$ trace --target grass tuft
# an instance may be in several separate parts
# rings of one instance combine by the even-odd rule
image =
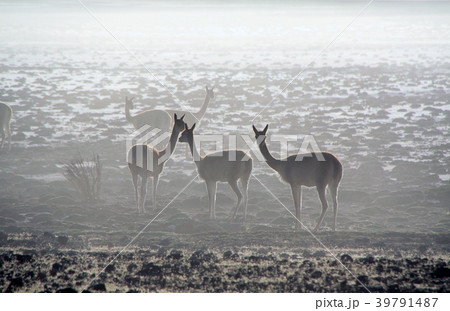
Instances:
[[[63,175],[79,192],[83,201],[93,202],[97,201],[99,198],[101,182],[101,170],[102,168],[98,154],[93,154],[89,162],[80,155],[69,163],[63,165]]]

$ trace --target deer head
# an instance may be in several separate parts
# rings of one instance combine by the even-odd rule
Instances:
[[[194,123],[192,127],[191,126],[190,130],[186,124],[184,125],[185,129],[184,130],[181,134],[180,139],[179,137],[179,142],[184,142],[186,143],[193,140],[193,132],[195,128],[196,124]]]
[[[174,117],[174,130],[178,131],[179,132],[183,131],[185,127],[185,124],[183,120],[185,116],[184,114],[181,118],[179,118],[178,120],[177,115],[175,112]]]
[[[210,88],[207,87],[209,86],[205,86],[206,94],[206,96],[210,98],[210,99],[214,99],[215,97],[215,95],[213,91],[214,89],[214,87]]]
[[[266,139],[266,135],[268,128],[268,123],[262,131],[258,131],[254,125],[252,125],[254,133],[255,133],[255,137],[257,141],[260,136],[263,136],[261,142],[265,140]]]
[[[134,108],[134,104],[133,101],[134,97],[128,98],[127,96],[125,99],[126,105],[129,109],[133,109]]]

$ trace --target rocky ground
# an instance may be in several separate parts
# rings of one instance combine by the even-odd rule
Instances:
[[[196,235],[156,234],[145,233],[119,255],[124,239],[118,240],[116,235],[98,235],[56,236],[48,232],[31,234],[1,234],[0,277],[0,290],[4,292],[254,292],[448,292],[450,283],[449,235],[399,234],[392,233],[378,234],[369,234],[350,232],[323,232],[316,235],[326,245],[330,246],[331,253],[318,245],[314,238],[305,232],[286,232],[274,231],[270,233],[264,232]],[[89,241],[96,241],[96,247],[88,247]]]

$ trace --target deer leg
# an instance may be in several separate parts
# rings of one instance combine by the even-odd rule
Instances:
[[[153,178],[153,209],[157,210],[156,199],[157,187],[158,185],[159,177],[156,173],[155,176]]]
[[[8,126],[6,128],[6,133],[8,137],[8,151],[10,151],[11,147],[11,137],[10,126],[8,123]]]
[[[147,183],[147,175],[145,172],[142,176],[141,186],[140,197],[141,200],[140,205],[143,214],[145,211],[145,207],[144,209],[146,199]]]
[[[135,193],[135,197],[137,209],[137,210],[139,214],[139,204],[138,187],[137,183],[138,179],[138,175],[134,170],[130,168],[130,169],[132,176],[132,181]]]
[[[338,209],[338,202],[337,198],[338,188],[338,184],[334,184],[334,183],[329,186],[329,187],[331,195],[333,202],[333,211],[334,215],[333,226],[333,231],[336,231],[337,213]]]
[[[325,193],[326,186],[317,186],[317,190],[318,192],[319,198],[322,204],[322,211],[317,224],[313,231],[317,231],[320,226],[322,222],[326,212],[328,208],[328,206]]]
[[[298,187],[297,198],[297,202],[296,217],[297,217],[299,221],[299,225],[301,226],[301,218],[302,200],[302,187],[300,186]]]
[[[237,196],[238,201],[237,202],[236,206],[235,206],[233,214],[233,218],[236,218],[237,213],[239,209],[240,204],[242,199],[242,194],[238,187],[236,179],[228,182],[230,186]]]
[[[5,133],[3,128],[0,128],[1,136],[1,138],[0,151],[3,147],[5,138]]]
[[[298,197],[299,188],[297,185],[291,184],[291,189],[294,203],[295,213],[296,211],[295,218],[296,218],[295,223],[295,228],[300,228],[301,226],[299,215],[299,204],[298,200],[299,196]]]
[[[243,189],[244,203],[244,222],[246,219],[247,215],[248,197],[248,187],[249,179],[241,179],[240,181],[242,189]]]
[[[217,183],[213,181],[211,182],[207,182],[207,187],[209,199],[209,215],[210,219],[215,219],[215,203],[216,195]]]

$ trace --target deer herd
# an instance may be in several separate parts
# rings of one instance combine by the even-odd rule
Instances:
[[[137,144],[131,147],[128,153],[128,164],[132,177],[138,212],[144,212],[144,206],[146,194],[146,183],[149,176],[153,177],[153,208],[156,209],[156,195],[159,176],[163,169],[165,163],[173,152],[178,141],[184,143],[188,143],[199,177],[205,181],[209,200],[209,219],[216,219],[215,209],[217,182],[227,182],[238,198],[232,214],[235,219],[242,203],[243,207],[243,218],[246,219],[248,200],[248,185],[252,173],[253,163],[251,155],[246,151],[237,149],[229,150],[222,150],[201,156],[195,145],[194,130],[203,117],[209,103],[215,96],[212,88],[205,87],[206,94],[203,105],[197,114],[184,111],[160,110],[148,110],[131,116],[130,111],[133,107],[132,99],[125,98],[125,109],[126,119],[137,129],[144,125],[148,125],[162,130],[171,130],[170,140],[162,150],[148,144]],[[311,187],[316,187],[322,206],[322,211],[314,231],[318,230],[323,220],[328,207],[325,191],[328,186],[333,202],[333,224],[332,229],[336,230],[336,223],[338,204],[337,197],[339,184],[342,178],[343,172],[342,164],[333,154],[326,152],[302,154],[295,154],[283,159],[277,159],[272,156],[266,144],[266,137],[268,126],[267,124],[263,130],[259,132],[254,125],[253,130],[261,153],[269,167],[276,171],[282,180],[290,185],[294,202],[296,222],[296,227],[300,227],[301,219],[302,186]],[[138,177],[142,178],[139,192]]]
[[[199,177],[205,181],[209,199],[209,218],[216,219],[215,208],[217,182],[227,182],[235,193],[237,197],[237,203],[232,213],[235,219],[239,210],[243,204],[243,218],[246,219],[247,213],[249,181],[252,173],[253,163],[251,155],[246,151],[237,149],[219,151],[201,156],[195,145],[194,130],[203,117],[211,100],[215,98],[213,88],[205,87],[205,97],[202,107],[197,113],[175,110],[148,110],[132,115],[129,110],[134,109],[133,98],[125,98],[125,118],[137,130],[144,126],[149,126],[164,132],[171,132],[169,141],[164,147],[153,146],[148,143],[139,143],[132,146],[128,152],[127,157],[128,166],[131,173],[138,213],[143,213],[147,190],[147,181],[148,177],[153,177],[153,190],[152,194],[153,208],[156,209],[156,196],[159,177],[163,170],[165,164],[175,149],[177,142],[187,143],[191,152]],[[295,154],[283,159],[276,159],[270,152],[266,143],[266,136],[268,129],[267,124],[262,131],[252,126],[259,149],[269,167],[278,173],[281,180],[290,185],[295,208],[296,226],[301,225],[302,186],[309,187],[316,187],[322,206],[322,211],[314,231],[320,227],[328,207],[325,191],[327,186],[332,197],[334,217],[332,229],[335,230],[338,205],[337,197],[338,187],[343,175],[343,168],[340,162],[333,154],[326,152],[314,152],[306,154]],[[0,102],[0,130],[2,138],[0,149],[3,149],[7,135],[9,151],[11,144],[10,122],[12,117],[12,109],[8,104]]]

